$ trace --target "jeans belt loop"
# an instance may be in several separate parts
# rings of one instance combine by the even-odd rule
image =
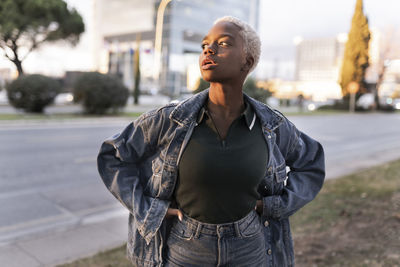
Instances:
[[[202,228],[201,224],[197,223],[195,226],[195,229],[192,229],[196,232],[195,233],[194,237],[197,239],[199,238],[201,232],[201,228]]]
[[[234,224],[235,233],[236,237],[242,237],[242,235],[240,229],[239,224],[240,223],[236,222]]]

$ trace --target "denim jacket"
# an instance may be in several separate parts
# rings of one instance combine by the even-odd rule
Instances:
[[[166,211],[173,203],[172,197],[177,178],[179,161],[183,151],[190,138],[198,119],[198,114],[208,97],[208,89],[180,103],[167,105],[156,110],[143,114],[120,133],[108,139],[102,144],[97,160],[99,173],[109,191],[130,211],[127,250],[128,255],[134,266],[163,266],[163,253],[168,233],[170,219],[165,219]],[[268,146],[269,154],[265,176],[257,189],[263,199],[263,212],[261,216],[266,243],[266,253],[269,258],[270,266],[294,266],[293,246],[288,217],[314,198],[321,188],[325,177],[323,148],[319,143],[298,130],[291,122],[278,112],[272,110],[266,105],[244,95],[245,100],[251,105],[260,120],[265,138]],[[287,172],[287,165],[291,170]]]

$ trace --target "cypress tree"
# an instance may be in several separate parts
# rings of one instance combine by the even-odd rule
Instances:
[[[341,72],[340,83],[342,90],[343,97],[348,97],[348,92],[347,87],[350,82],[355,81],[360,85],[360,89],[364,89],[364,79],[366,70],[369,65],[369,55],[368,50],[370,38],[370,32],[368,24],[368,19],[363,11],[363,0],[357,0],[350,31],[348,35],[348,40],[345,46],[344,54]]]

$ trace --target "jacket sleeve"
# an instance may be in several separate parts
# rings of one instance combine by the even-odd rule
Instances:
[[[286,164],[291,169],[288,173],[287,184],[283,187],[282,194],[270,196],[263,198],[263,213],[266,217],[274,219],[281,219],[286,218],[293,214],[309,202],[313,200],[322,187],[325,176],[325,169],[324,152],[321,144],[300,131],[290,122],[285,117],[284,128],[280,130],[280,150],[285,158]]]
[[[98,171],[103,181],[107,188],[129,211],[132,215],[138,226],[138,230],[148,244],[161,224],[169,205],[169,201],[163,200],[143,194],[143,186],[148,181],[141,181],[140,176],[140,164],[154,149],[157,137],[149,135],[147,129],[145,120],[141,117],[134,122],[130,124],[120,133],[104,141],[100,149],[97,160]]]

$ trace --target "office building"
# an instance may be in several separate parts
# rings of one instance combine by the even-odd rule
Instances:
[[[187,88],[192,89],[200,76],[198,64],[198,56],[201,50],[200,46],[202,39],[217,18],[228,15],[234,16],[247,22],[257,29],[258,20],[259,0],[242,1],[238,0],[173,0],[166,6],[163,24],[160,66],[160,72],[158,79],[154,77],[155,65],[155,55],[154,46],[157,12],[160,0],[145,1],[135,0],[96,0],[96,26],[99,33],[98,42],[99,57],[98,68],[103,71],[120,75],[125,83],[129,88],[133,88],[133,67],[134,63],[133,55],[140,42],[141,88],[145,91],[160,91],[171,96],[178,95]]]

